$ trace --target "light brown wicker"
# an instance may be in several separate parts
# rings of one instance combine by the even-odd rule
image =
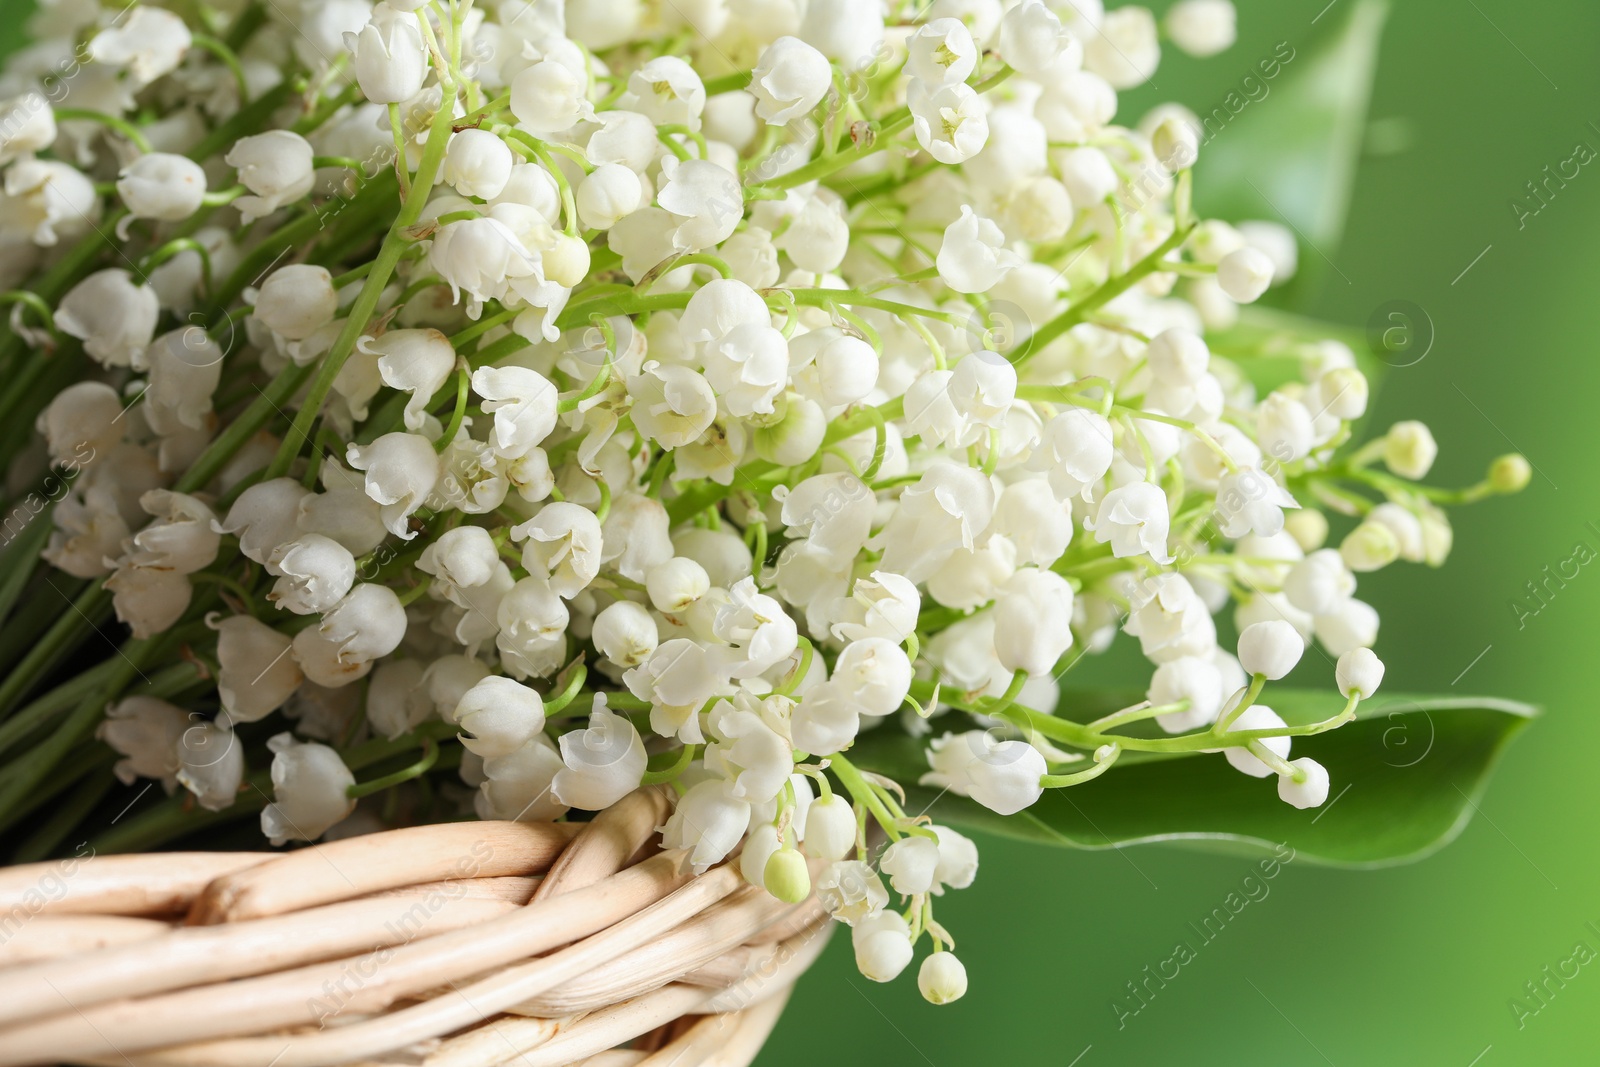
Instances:
[[[0,1065],[75,1063],[129,1067],[303,1067],[350,1063],[455,1067],[587,1065],[591,1067],[743,1067],[751,1062],[775,1023],[794,981],[821,953],[831,924],[814,898],[792,906],[744,883],[727,863],[695,877],[680,854],[654,845],[674,797],[668,789],[639,790],[587,824],[459,823],[416,827],[343,840],[287,853],[200,853],[86,857],[0,870]]]

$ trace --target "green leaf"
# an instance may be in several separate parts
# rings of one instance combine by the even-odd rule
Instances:
[[[1355,867],[1384,866],[1422,858],[1454,839],[1468,821],[1503,748],[1537,714],[1533,707],[1508,700],[1396,694],[1363,701],[1356,721],[1326,734],[1295,739],[1291,757],[1312,756],[1328,768],[1332,781],[1329,801],[1320,809],[1298,810],[1278,799],[1275,778],[1256,779],[1234,770],[1220,754],[1157,756],[1129,751],[1106,775],[1080,786],[1047,791],[1034,806],[1014,816],[1002,817],[969,800],[914,784],[926,770],[925,742],[885,729],[862,736],[851,756],[859,766],[891,776],[907,786],[907,812],[928,811],[936,820],[1011,837],[1075,848],[1098,849],[1153,842],[1179,842],[1227,852],[1271,851],[1284,842],[1312,862]],[[1343,703],[1331,690],[1270,690],[1266,700],[1293,726],[1337,715]],[[1058,713],[1083,722],[1139,700],[1142,693],[1064,693]],[[1158,736],[1156,726],[1138,724],[1144,736]]]
[[[1229,93],[1217,107],[1200,115],[1208,133],[1196,165],[1196,204],[1204,216],[1234,220],[1269,219],[1287,223],[1300,237],[1300,272],[1288,291],[1300,303],[1330,269],[1342,234],[1356,167],[1365,141],[1365,124],[1381,32],[1389,8],[1385,0],[1361,0],[1348,6],[1343,22],[1306,47],[1290,42],[1295,51],[1286,63],[1277,55],[1281,70],[1274,79],[1262,77],[1270,67],[1257,67],[1238,91]],[[1327,21],[1333,24],[1339,14],[1336,8]]]

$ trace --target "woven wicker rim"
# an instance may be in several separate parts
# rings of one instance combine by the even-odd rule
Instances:
[[[656,832],[675,802],[670,789],[640,789],[587,824],[462,823],[421,826],[337,841],[289,853],[183,853],[83,858],[0,870],[0,1066],[66,1062],[123,1067],[313,1067],[356,1062],[453,1066],[746,1067],[769,1034],[794,983],[825,946],[830,925],[815,898],[790,906],[745,883],[730,863],[694,877],[680,852],[659,852]]]

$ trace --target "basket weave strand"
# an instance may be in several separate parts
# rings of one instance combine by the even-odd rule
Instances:
[[[827,918],[814,899],[791,906],[745,884],[728,864],[693,877],[679,853],[659,853],[652,842],[674,799],[668,790],[640,790],[586,824],[461,823],[411,828],[324,844],[292,853],[90,857],[67,864],[38,864],[0,872],[0,911],[12,917],[0,953],[0,1066],[71,1062],[142,1067],[311,1067],[359,1062],[457,1067],[667,1064],[746,1065],[769,1033],[795,979],[813,962],[826,940]]]

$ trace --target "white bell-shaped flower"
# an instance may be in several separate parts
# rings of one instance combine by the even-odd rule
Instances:
[[[663,448],[669,450],[689,445],[700,437],[714,422],[717,414],[717,396],[704,376],[688,367],[675,364],[647,363],[640,374],[627,379],[626,388],[633,401],[632,413],[636,428]]]
[[[345,45],[354,55],[353,68],[363,96],[374,104],[405,103],[421,91],[429,69],[427,55],[416,19],[402,16],[412,5],[401,3],[389,3],[375,7],[372,20],[357,32],[344,34]]]
[[[1176,573],[1161,573],[1142,580],[1131,595],[1126,632],[1140,638],[1142,651],[1146,658],[1158,663],[1188,655],[1209,655],[1216,642],[1214,622],[1203,600],[1184,576]]]
[[[1168,36],[1178,48],[1190,55],[1202,58],[1213,56],[1231,47],[1236,39],[1236,10],[1231,0],[1181,0],[1166,13],[1163,26]]]
[[[368,497],[380,505],[384,525],[395,535],[408,540],[416,535],[409,528],[408,517],[423,505],[439,480],[441,472],[441,460],[430,439],[417,434],[395,432],[383,435],[369,445],[349,444],[346,458],[352,468],[365,472],[365,487]]]
[[[62,331],[83,341],[85,352],[103,366],[109,368],[130,366],[143,370],[145,352],[151,343],[160,317],[160,299],[153,288],[136,283],[127,271],[119,268],[108,268],[89,275],[66,293],[55,313],[56,324]]]
[[[378,372],[384,385],[411,394],[405,409],[404,420],[407,431],[420,432],[427,421],[426,405],[445,384],[456,367],[456,354],[446,335],[435,328],[389,330],[377,337],[364,336],[356,343],[360,352],[376,355]]]
[[[801,848],[805,854],[814,858],[831,862],[844,859],[856,845],[857,823],[855,810],[848,800],[835,792],[814,800],[808,810],[803,829]]]
[[[657,203],[679,220],[673,236],[676,245],[685,251],[694,252],[719,244],[733,234],[744,214],[743,188],[737,176],[714,162],[694,159],[675,161],[669,157],[663,170],[665,181],[657,193]]]
[[[1073,642],[1072,629],[1073,591],[1066,579],[1051,570],[1027,566],[1017,571],[999,592],[995,607],[995,650],[1000,663],[1008,670],[1022,670],[1033,676],[1052,676],[1056,665]]]
[[[918,981],[919,991],[928,1002],[935,1005],[948,1004],[964,996],[969,985],[965,967],[953,953],[947,950],[940,950],[925,958],[919,970]]]
[[[522,456],[541,443],[554,430],[557,420],[558,393],[553,384],[539,372],[523,367],[479,367],[472,375],[473,390],[484,399],[484,410],[494,415],[493,442],[497,453],[510,457]]]
[[[113,606],[118,620],[129,625],[135,639],[144,639],[166,631],[176,624],[188,607],[192,598],[192,587],[187,577],[174,571],[120,564],[104,584],[105,589],[113,594]]]
[[[943,17],[929,20],[916,28],[907,41],[907,70],[911,76],[930,86],[965,82],[976,68],[978,53],[971,31],[959,18]]]
[[[667,511],[660,501],[636,492],[626,492],[614,498],[612,508],[603,525],[603,562],[614,565],[618,572],[632,581],[643,582],[651,567],[672,557],[674,553]]]
[[[1024,0],[1007,11],[1000,23],[999,52],[1008,65],[1020,73],[1030,76],[1043,75],[1057,64],[1064,54],[1070,52],[1068,67],[1076,67],[1081,60],[1081,49],[1074,37],[1063,28],[1060,20],[1052,10],[1039,0]]]
[[[129,212],[117,226],[118,236],[126,240],[132,220],[180,221],[190,217],[200,208],[207,189],[206,174],[198,164],[184,156],[158,152],[144,155],[122,169],[116,184],[117,192]]]
[[[332,276],[326,268],[309,264],[293,264],[277,269],[264,280],[255,296],[254,317],[279,335],[290,340],[303,340],[333,321],[338,309],[338,290],[334,287]]]
[[[618,222],[643,206],[643,186],[637,173],[624,165],[616,163],[606,163],[598,166],[583,179],[576,189],[575,203],[580,219],[587,228],[608,230]]]
[[[211,722],[192,722],[179,737],[177,781],[193,794],[197,804],[209,811],[221,811],[234,805],[243,780],[245,765],[243,744],[238,741],[232,729],[223,724]]]
[[[552,786],[555,795],[564,805],[584,810],[598,811],[609,807],[637,788],[646,770],[648,758],[642,739],[630,721],[606,708],[604,694],[595,694],[589,728],[564,733],[559,740],[564,769],[556,773]]]
[[[1157,724],[1168,733],[1179,733],[1209,724],[1215,720],[1224,699],[1222,675],[1209,659],[1198,656],[1183,656],[1160,663],[1153,675],[1146,695],[1152,704],[1159,706],[1188,701],[1187,709],[1156,716]]]
[[[378,734],[391,740],[411,732],[426,719],[434,709],[424,684],[425,668],[422,662],[412,659],[384,661],[375,668],[368,684],[365,708],[368,722]]]
[[[217,685],[220,702],[230,721],[236,723],[258,721],[284,704],[300,685],[303,675],[290,653],[292,639],[249,615],[235,615],[224,618],[213,612],[205,621],[218,634],[217,655],[219,666]]]
[[[292,131],[279,129],[242,138],[236,142],[225,157],[226,164],[237,169],[239,180],[253,195],[242,196],[233,202],[246,225],[308,195],[314,183],[313,149],[309,142]]]
[[[714,629],[718,638],[734,646],[742,659],[730,672],[734,678],[748,678],[762,673],[793,655],[798,645],[796,623],[775,599],[757,591],[754,580],[747,577],[729,589],[730,602],[716,611]]]
[[[1336,665],[1336,681],[1340,693],[1347,698],[1357,694],[1364,700],[1375,694],[1382,682],[1386,666],[1369,648],[1354,648],[1340,656]]]
[[[805,7],[798,34],[801,39],[847,70],[859,70],[871,62],[884,42],[885,34],[883,8],[877,4],[857,3],[852,0],[811,0]]]
[[[789,780],[794,768],[789,739],[774,730],[764,719],[760,700],[741,690],[732,701],[716,701],[708,715],[708,723],[713,739],[705,751],[706,766],[731,783],[729,794],[755,804],[772,800]]]
[[[912,665],[908,656],[898,643],[884,637],[869,637],[850,642],[839,654],[829,683],[859,706],[864,714],[882,716],[896,712],[904,703],[912,682]]]
[[[1105,13],[1096,32],[1090,34],[1085,40],[1084,64],[1091,71],[1099,75],[1118,90],[1132,89],[1147,82],[1160,62],[1159,32],[1153,14],[1146,8],[1129,5]]]
[[[852,473],[838,472],[812,476],[799,482],[781,500],[780,516],[791,538],[805,538],[810,546],[839,561],[852,561],[868,541],[877,508],[877,500],[867,485]]]
[[[815,884],[817,899],[833,918],[853,927],[883,912],[889,900],[888,893],[879,876],[867,863],[859,860],[840,860],[828,865],[818,877]]]
[[[997,739],[984,731],[975,730],[960,734],[947,734],[931,742],[928,756],[932,770],[920,778],[921,784],[947,788],[959,795],[968,796],[1001,815],[1014,814],[1035,802],[1043,792],[1039,780],[1048,770],[1043,756],[1025,741]]]
[[[570,502],[554,502],[544,506],[535,517],[511,529],[512,540],[525,541],[522,554],[523,565],[531,574],[548,580],[553,591],[569,600],[587,587],[597,575],[602,561],[603,536],[601,527],[593,512]]]
[[[442,169],[443,182],[453,186],[462,197],[493,200],[500,195],[509,181],[515,160],[511,150],[504,140],[492,132],[481,129],[465,129],[453,135],[448,145]]]
[[[624,672],[623,681],[634,695],[652,703],[651,728],[663,736],[675,736],[686,743],[705,743],[697,713],[703,705],[727,686],[729,680],[723,663],[704,645],[688,638],[674,638],[662,643],[643,664]]]
[[[354,776],[335,750],[323,744],[300,741],[285,731],[269,739],[266,746],[274,754],[271,769],[275,800],[263,809],[260,821],[263,834],[277,847],[290,840],[314,841],[354,811],[356,802],[345,794],[355,782]]]
[[[960,164],[978,154],[987,142],[989,130],[986,114],[976,92],[963,82],[933,88],[914,80],[907,90],[907,103],[913,117],[913,132],[920,146],[941,164]]]
[[[681,798],[662,831],[662,844],[666,849],[688,849],[688,861],[695,874],[703,873],[728,855],[744,836],[750,822],[751,804],[734,793],[732,783],[718,779],[709,779],[692,786]]]
[[[704,362],[705,377],[731,414],[740,418],[773,414],[775,400],[788,385],[790,373],[788,343],[779,330],[765,324],[747,323],[739,326],[707,346]]]
[[[1308,757],[1302,757],[1290,762],[1290,766],[1294,768],[1293,774],[1281,774],[1278,780],[1278,795],[1283,801],[1299,809],[1319,807],[1326,801],[1330,790],[1330,782],[1327,770],[1321,763]]]
[[[832,69],[827,57],[811,45],[793,36],[780,36],[764,49],[753,70],[748,90],[756,100],[755,111],[757,116],[770,125],[783,125],[815,108],[826,94],[832,83]]]
[[[192,44],[192,34],[181,16],[170,11],[140,5],[115,20],[91,39],[88,46],[89,55],[98,63],[126,70],[134,86],[141,88],[176,69]]]
[[[360,583],[324,615],[319,625],[301,633],[314,632],[337,647],[339,659],[346,663],[360,663],[374,661],[390,654],[398,647],[406,632],[407,622],[405,610],[398,597],[388,586],[375,583]]]
[[[875,982],[886,983],[898,977],[914,958],[914,948],[906,919],[896,911],[884,910],[878,914],[859,920],[852,931],[852,944],[856,965],[863,977]]]
[[[7,116],[8,120],[0,130],[0,166],[47,149],[57,141],[58,129],[52,106],[42,93],[32,90],[0,101],[0,113]]]
[[[918,834],[903,837],[887,846],[879,859],[879,869],[890,878],[890,886],[898,893],[906,897],[930,892],[936,884],[936,873],[939,861],[939,844],[935,839]]]
[[[1085,408],[1066,408],[1044,424],[1042,440],[1030,458],[1029,469],[1045,472],[1053,490],[1063,499],[1080,494],[1086,488],[1099,482],[1110,468],[1115,454],[1114,438],[1110,423],[1102,416]]]
[[[698,131],[706,101],[706,92],[700,76],[689,63],[675,56],[659,56],[644,63],[628,77],[628,93],[621,99],[621,106],[644,115],[656,126],[665,124],[682,125],[693,131]]]
[[[1288,674],[1298,662],[1305,649],[1305,643],[1294,626],[1284,620],[1268,620],[1250,624],[1239,634],[1238,657],[1241,665],[1248,674],[1265,676],[1269,680],[1278,680]]]
[[[1167,541],[1170,525],[1169,505],[1165,493],[1153,483],[1139,481],[1111,490],[1101,499],[1093,522],[1085,522],[1086,527],[1094,532],[1096,541],[1111,544],[1116,558],[1148,554],[1156,563],[1167,564],[1173,560],[1167,550]]]
[[[461,738],[463,744],[469,751],[486,758],[507,756],[542,733],[545,721],[544,705],[539,693],[527,686],[508,678],[492,675],[484,678],[462,696],[454,712],[454,719],[468,735]]]
[[[215,530],[215,517],[208,506],[195,497],[162,489],[148,491],[140,496],[140,507],[155,520],[132,537],[126,562],[135,566],[190,575],[205,568],[215,561],[221,537]]]
[[[554,59],[544,59],[524,69],[513,78],[510,89],[510,104],[512,112],[521,126],[537,136],[546,137],[568,130],[581,120],[593,117],[593,110],[586,98],[587,83],[585,78],[566,64]]]
[[[914,583],[901,575],[883,569],[855,581],[850,598],[837,603],[832,613],[834,620],[831,630],[836,638],[847,641],[856,641],[871,637],[885,638],[896,643],[904,642],[915,629],[920,615],[921,598]]]
[[[160,780],[169,793],[175,787],[180,766],[180,745],[185,731],[195,722],[186,711],[166,701],[150,697],[136,696],[125,698],[108,707],[95,735],[123,757],[112,768],[116,776],[125,786],[140,777]]]
[[[302,501],[311,494],[298,481],[288,478],[277,478],[255,484],[244,490],[234,502],[224,521],[215,525],[217,532],[237,535],[241,553],[254,562],[266,565],[273,551],[281,544],[294,540],[300,533],[297,518]]]
[[[652,567],[646,577],[645,586],[652,605],[665,614],[680,612],[706,594],[710,587],[710,579],[704,568],[695,560],[679,556]]]
[[[1000,282],[1022,260],[1018,254],[1006,248],[1004,234],[994,222],[975,214],[970,206],[962,205],[960,217],[946,228],[936,261],[940,279],[953,290],[968,294],[986,292]]]
[[[632,668],[648,660],[659,644],[659,636],[655,621],[644,607],[630,601],[617,601],[605,608],[595,617],[592,628],[591,639],[602,656],[621,668]]]
[[[329,610],[351,590],[356,576],[356,562],[349,550],[333,539],[317,534],[307,534],[276,547],[267,562],[279,576],[267,599],[296,614],[319,614]]]
[[[42,247],[52,247],[63,239],[72,240],[88,232],[102,215],[102,204],[93,182],[74,167],[59,161],[24,158],[11,163],[3,174],[4,212],[0,212],[0,236],[16,243],[31,242]]]
[[[1218,263],[1216,279],[1223,292],[1231,299],[1239,303],[1253,303],[1271,286],[1273,279],[1273,263],[1265,254],[1255,248],[1247,247],[1230,253]]]
[[[947,826],[933,825],[933,829],[938,839],[938,861],[935,871],[935,885],[933,891],[936,895],[942,894],[943,888],[963,889],[968,887],[975,881],[979,861],[977,848],[974,842],[959,832]]]
[[[566,808],[553,794],[552,785],[554,778],[564,767],[560,754],[548,738],[540,734],[531,741],[507,755],[485,759],[481,768],[485,777],[475,802],[475,810],[480,819],[514,820],[536,823],[548,822],[565,814]]]
[[[981,472],[968,467],[941,463],[927,469],[917,483],[903,492],[894,515],[875,540],[883,545],[881,569],[901,575],[913,582],[924,581],[959,548],[974,548],[977,535],[990,524],[996,499],[992,484]]]

